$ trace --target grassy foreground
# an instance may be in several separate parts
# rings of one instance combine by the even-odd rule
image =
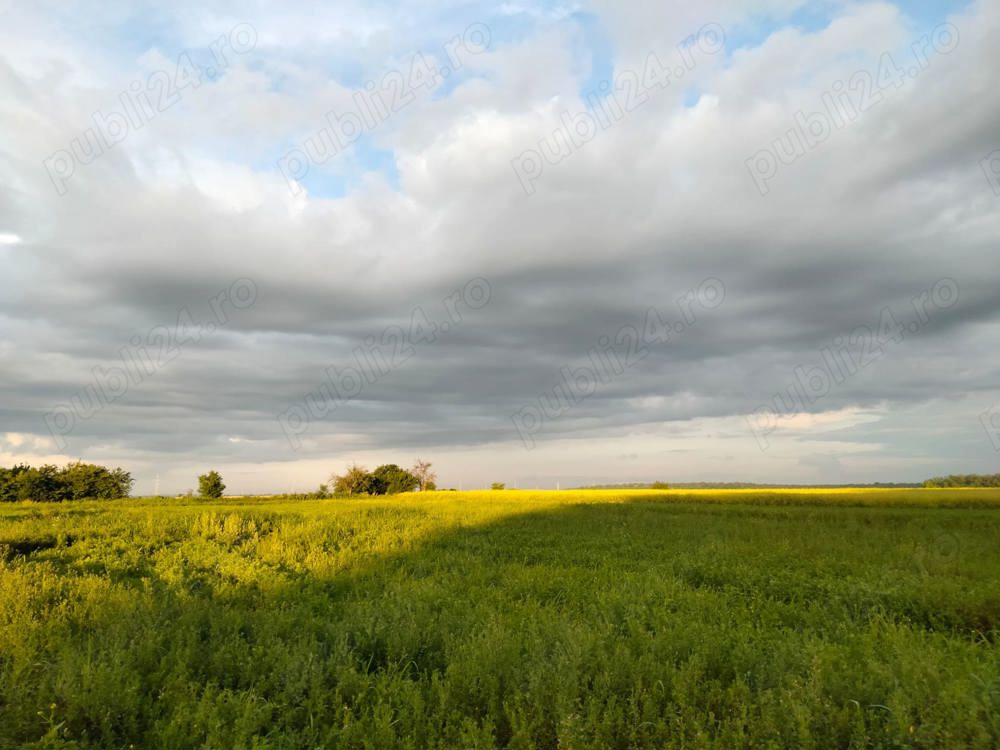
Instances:
[[[1000,490],[853,490],[849,491],[630,491],[425,493],[378,500],[279,502],[260,498],[217,502],[141,500],[0,506],[0,747],[71,748],[448,748],[1000,748]]]

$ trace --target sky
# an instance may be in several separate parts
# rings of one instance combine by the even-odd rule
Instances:
[[[497,481],[524,488],[661,480],[826,483],[917,481],[939,474],[1000,471],[1000,262],[1000,89],[1000,3],[803,1],[452,3],[104,3],[1,0],[0,5],[0,465],[86,460],[131,470],[137,494],[184,492],[210,467],[222,472],[230,493],[306,491],[351,464],[433,462],[441,487],[476,488]]]

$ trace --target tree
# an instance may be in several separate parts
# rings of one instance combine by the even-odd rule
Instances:
[[[363,494],[369,474],[365,468],[356,464],[352,464],[343,475],[333,474],[330,479],[336,493],[351,496],[355,494]]]
[[[53,501],[92,499],[115,499],[129,496],[133,482],[130,473],[120,468],[112,469],[78,461],[58,470],[53,464],[34,468],[21,463],[9,469],[0,467],[0,502],[11,502],[20,500]]]
[[[69,488],[60,481],[58,468],[53,465],[44,465],[36,468],[32,467],[20,473],[17,478],[17,494],[19,500],[48,501],[62,501],[71,497]]]
[[[25,464],[18,464],[9,469],[5,468],[0,468],[0,501],[5,502],[15,502],[19,500],[19,483],[18,479],[19,475],[30,470],[29,466]]]
[[[133,483],[130,473],[118,468],[111,470],[104,467],[78,461],[67,465],[59,474],[59,479],[66,487],[71,499],[114,499],[128,497]]]
[[[923,485],[926,488],[978,487],[1000,487],[1000,474],[995,474],[991,475],[951,475],[944,477],[936,477],[925,481]]]
[[[386,494],[386,484],[383,479],[371,473],[366,473],[359,483],[356,489],[356,494],[362,494],[371,496],[378,495],[382,495]]]
[[[491,485],[491,490],[505,490],[505,483],[501,482],[493,482]]]
[[[113,493],[110,498],[124,498],[130,496],[134,480],[130,473],[120,468],[116,468],[110,472],[106,481],[107,491]]]
[[[410,472],[417,478],[420,491],[427,491],[433,488],[434,483],[436,479],[436,474],[431,469],[432,463],[422,461],[418,458],[414,466]]]
[[[651,489],[658,490],[668,490],[669,488],[668,483],[660,481],[656,481],[651,484]]]
[[[212,470],[207,473],[198,477],[199,491],[199,495],[204,498],[211,498],[216,499],[222,497],[225,487],[221,476],[216,470]]]
[[[419,484],[418,478],[412,473],[394,464],[378,466],[371,474],[382,481],[385,487],[385,493],[390,494],[397,494],[413,491]]]

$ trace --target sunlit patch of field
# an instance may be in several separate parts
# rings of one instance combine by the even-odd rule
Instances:
[[[0,506],[0,746],[107,748],[546,748],[994,748],[1000,746],[1000,490],[823,490],[628,490],[439,492],[374,499],[290,501],[273,498],[227,498],[219,502],[146,500]]]

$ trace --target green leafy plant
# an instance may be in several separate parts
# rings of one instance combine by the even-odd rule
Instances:
[[[225,485],[220,474],[216,470],[212,470],[207,473],[198,477],[199,496],[203,498],[213,499],[217,499],[222,497],[225,490]]]

